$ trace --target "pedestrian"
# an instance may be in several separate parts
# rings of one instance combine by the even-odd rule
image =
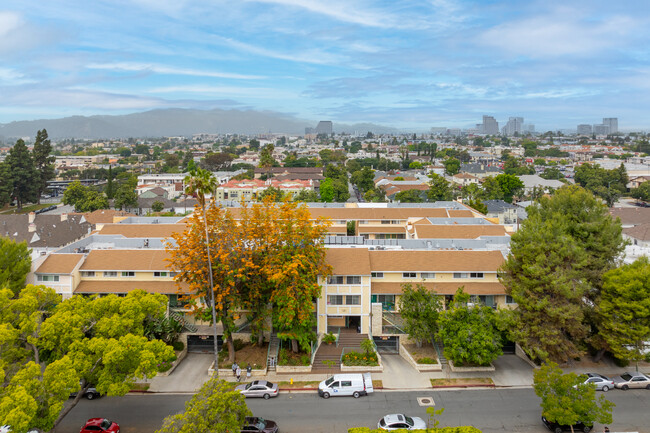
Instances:
[[[237,382],[241,381],[240,380],[241,374],[241,369],[238,365],[236,369],[236,374]]]
[[[232,368],[233,376],[236,376],[236,371],[238,368],[238,366],[236,362],[235,361],[232,365]]]
[[[610,431],[610,429],[606,426],[605,425],[603,432],[605,433],[609,433]]]
[[[247,379],[251,379],[250,378],[252,374],[252,368],[249,362],[246,369],[246,375]]]

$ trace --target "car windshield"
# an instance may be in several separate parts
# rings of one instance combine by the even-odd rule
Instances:
[[[103,419],[100,425],[101,428],[105,430],[109,428],[112,424],[112,422],[107,419]]]
[[[263,431],[266,426],[266,424],[264,420],[263,419],[259,419],[257,423],[255,424],[258,429]]]
[[[253,384],[254,383],[250,383],[246,385],[245,388],[247,390],[251,389],[250,388]]]
[[[270,382],[266,382],[266,386],[269,388],[273,388],[274,384]]]
[[[626,381],[628,381],[632,379],[632,375],[628,373],[625,373],[621,375],[621,378],[625,380]]]
[[[408,416],[404,416],[405,419],[407,424],[410,426],[413,426],[414,424],[414,422],[412,418]]]
[[[331,377],[325,381],[325,385],[329,386],[334,380],[334,377]]]

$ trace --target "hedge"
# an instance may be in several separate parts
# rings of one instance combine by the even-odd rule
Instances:
[[[472,426],[462,426],[460,427],[450,427],[434,428],[423,430],[408,430],[404,429],[394,430],[394,432],[399,433],[467,433],[480,433],[482,431]],[[376,429],[372,429],[367,427],[356,427],[348,429],[348,433],[383,433],[383,430]]]

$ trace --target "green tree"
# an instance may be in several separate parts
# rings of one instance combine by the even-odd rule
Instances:
[[[596,310],[600,320],[600,335],[608,345],[610,350],[618,359],[636,362],[636,367],[638,372],[638,362],[646,358],[644,351],[650,342],[650,263],[647,257],[642,257],[634,262],[609,271],[604,276],[601,301]]]
[[[25,203],[30,202],[35,203],[39,197],[38,193],[40,179],[40,175],[35,166],[32,156],[23,140],[20,138],[10,150],[4,163],[8,164],[11,175],[13,187],[13,191],[11,195],[15,198],[17,207],[20,211]],[[34,182],[35,179],[39,181]]]
[[[589,384],[584,384],[584,376],[578,376],[574,373],[563,374],[561,369],[554,363],[549,363],[534,371],[534,389],[537,396],[541,398],[542,415],[548,420],[563,425],[570,425],[572,433],[574,424],[581,422],[590,427],[595,422],[606,424],[612,423],[612,410],[615,405],[609,401],[601,394],[597,399],[595,388]]]
[[[469,201],[468,205],[472,208],[481,213],[485,215],[488,213],[488,209],[486,205],[479,199],[477,197],[477,199]]]
[[[325,178],[320,184],[320,197],[323,202],[333,202],[335,197],[335,193],[333,184],[333,180],[330,178]]]
[[[452,176],[460,172],[460,161],[457,159],[453,157],[444,159],[443,164],[445,168],[445,173],[448,175]]]
[[[523,192],[524,188],[524,184],[517,176],[509,174],[500,174],[495,177],[495,180],[498,185],[503,197],[503,200],[508,203],[512,203],[514,195],[519,195]]]
[[[258,197],[259,200],[263,200],[268,197],[271,201],[277,202],[281,202],[285,197],[285,193],[278,188],[271,186],[260,193]]]
[[[646,201],[650,201],[650,181],[645,181],[636,188],[634,188],[630,191],[630,195],[638,200]],[[2,203],[1,199],[0,203]]]
[[[399,301],[400,309],[400,313],[405,325],[405,330],[416,343],[417,347],[421,347],[423,342],[431,342],[438,329],[439,313],[442,308],[440,298],[432,291],[426,290],[428,289],[419,283],[414,289],[411,284],[402,284],[402,295]]]
[[[428,175],[430,179],[429,184],[430,188],[427,192],[428,197],[430,201],[446,201],[453,200],[453,192],[452,188],[449,183],[444,177],[434,173]]]
[[[74,206],[76,211],[81,212],[91,212],[100,209],[107,209],[109,206],[106,196],[88,187],[83,185],[78,181],[74,181],[68,186],[64,192],[63,199],[63,204]]]
[[[27,285],[16,299],[8,289],[0,290],[0,303],[4,306],[0,313],[0,324],[3,330],[3,343],[0,347],[0,369],[5,385],[0,391],[0,424],[10,424],[15,432],[25,432],[28,427],[47,431],[53,429],[78,402],[91,383],[104,395],[124,395],[130,390],[136,378],[153,377],[162,363],[171,361],[174,356],[172,348],[157,340],[150,341],[142,335],[145,323],[148,319],[165,316],[167,301],[164,295],[135,291],[122,298],[112,295],[94,299],[76,296],[64,301],[49,287]],[[79,392],[71,403],[64,405],[73,391]]]
[[[450,359],[457,365],[487,365],[502,354],[502,340],[500,331],[496,328],[497,320],[495,311],[490,307],[477,303],[471,306],[467,304],[471,297],[464,293],[462,286],[454,296],[454,300],[449,308],[441,314],[438,335],[443,340],[445,356]]]
[[[8,163],[4,162],[0,162],[0,207],[4,207],[6,204],[11,203],[13,195],[13,179],[11,173],[11,168]]]
[[[51,156],[52,150],[51,142],[48,138],[47,130],[38,130],[32,151],[32,155],[35,167],[39,175],[37,186],[37,199],[39,204],[41,195],[46,189],[48,181],[54,178],[55,174],[55,170],[54,165],[55,157]]]
[[[179,414],[166,417],[161,428],[155,433],[230,433],[239,432],[245,421],[245,417],[253,415],[245,403],[245,398],[239,391],[233,390],[231,385],[224,381],[213,377],[204,384],[200,389],[185,405],[185,411]]]
[[[118,187],[115,193],[114,200],[114,208],[123,210],[130,208],[135,208],[138,204],[138,197],[135,189],[137,185],[137,179],[135,176],[131,176],[128,180]]]
[[[512,235],[510,254],[502,267],[501,280],[506,287],[506,291],[518,305],[515,313],[517,325],[513,327],[512,335],[533,358],[563,362],[582,354],[581,345],[599,327],[593,311],[594,306],[599,304],[603,273],[615,267],[625,244],[621,236],[622,227],[610,217],[606,207],[585,190],[577,186],[568,186],[560,189],[551,198],[542,197],[538,204],[527,208],[528,216],[517,232]],[[594,347],[602,349],[604,345],[593,338],[589,340]]]
[[[157,200],[152,203],[152,211],[155,212],[161,212],[164,208],[164,203],[158,200]]]
[[[267,143],[260,152],[260,159],[259,166],[263,168],[268,169],[279,166],[278,162],[273,158],[273,153],[275,146],[271,143]],[[270,174],[270,169],[269,171]]]
[[[113,177],[112,166],[109,165],[107,176],[107,184],[105,189],[105,193],[108,199],[113,199],[115,192],[115,186],[113,181]]]
[[[318,202],[319,200],[318,193],[315,191],[311,189],[302,189],[296,194],[295,194],[293,199],[294,201],[311,202]]]
[[[564,175],[562,173],[558,168],[554,167],[547,167],[540,175],[543,179],[552,180],[557,180],[564,179]]]
[[[356,171],[351,174],[351,182],[359,188],[360,192],[364,193],[374,187],[374,173],[371,168],[366,166],[357,171]]]
[[[395,196],[394,200],[403,203],[421,203],[425,201],[424,197],[426,196],[426,191],[423,191],[415,189],[410,189],[412,190],[407,190],[398,192]]]
[[[0,236],[0,289],[4,288],[9,289],[16,295],[24,287],[27,274],[30,272],[31,262],[30,251],[27,246],[26,242],[17,243],[7,238]]]
[[[621,194],[625,193],[627,188],[628,178],[624,165],[622,163],[617,169],[607,170],[597,165],[586,163],[578,167],[575,171],[575,179],[576,183],[590,191],[595,195],[601,198],[611,207]]]

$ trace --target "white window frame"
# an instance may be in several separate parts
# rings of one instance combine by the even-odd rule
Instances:
[[[43,275],[39,274],[38,276],[37,274],[37,281],[40,282],[59,282],[60,280],[59,275]]]
[[[135,272],[133,271],[121,271],[121,277],[130,278],[134,278],[135,276]]]
[[[333,275],[328,277],[327,284],[333,285],[337,285],[344,284],[345,279],[344,276],[340,275]],[[341,280],[340,281],[340,282],[337,281]]]
[[[371,276],[372,278],[383,279],[384,277],[384,273],[382,272],[371,272]]]
[[[327,295],[327,305],[338,306],[345,305],[345,296],[343,295]],[[337,303],[333,303],[332,300],[334,300],[338,301],[340,298],[340,303],[336,302]]]
[[[422,279],[435,279],[435,275],[436,276],[435,272],[423,272],[420,274]]]
[[[415,272],[403,272],[402,274],[402,278],[409,278],[407,279],[417,278],[417,273]]]
[[[345,277],[345,284],[352,285],[360,285],[362,281],[361,276],[353,275],[349,275]],[[358,283],[354,281],[358,279]]]
[[[103,277],[108,278],[115,278],[118,276],[117,271],[104,271],[103,273]]]
[[[344,300],[346,306],[356,306],[361,305],[361,295],[346,295]],[[358,302],[350,302],[353,300],[358,300]]]
[[[89,277],[87,278],[95,277],[96,275],[95,271],[81,271],[81,277]]]
[[[170,274],[166,271],[154,271],[154,277],[158,278],[163,277],[168,277],[168,274]]]

